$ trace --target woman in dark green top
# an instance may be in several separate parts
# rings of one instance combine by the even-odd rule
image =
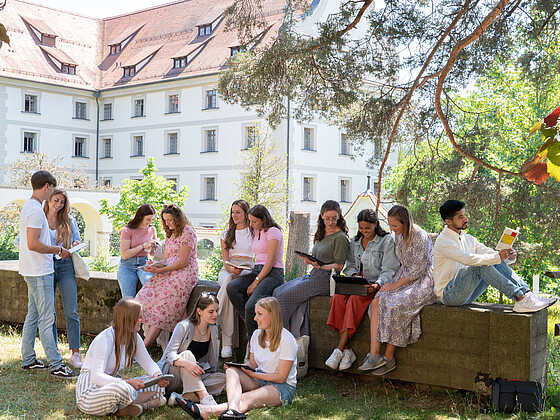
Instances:
[[[292,280],[276,288],[273,295],[280,303],[284,327],[288,330],[292,316],[301,304],[306,304],[304,320],[300,329],[292,325],[291,332],[297,338],[302,335],[309,335],[308,300],[315,296],[330,295],[330,274],[333,268],[337,271],[341,271],[346,260],[349,243],[347,235],[348,230],[339,203],[333,200],[328,200],[322,205],[317,224],[317,229],[314,236],[314,243],[312,255],[326,264],[322,266],[303,257],[304,262],[313,267],[310,274]]]

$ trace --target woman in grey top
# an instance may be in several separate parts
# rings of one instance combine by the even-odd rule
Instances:
[[[189,319],[179,322],[174,329],[173,333],[161,359],[158,363],[163,373],[173,374],[175,378],[170,380],[167,390],[172,392],[167,405],[175,405],[177,398],[183,397],[207,405],[217,404],[212,395],[219,395],[225,386],[225,374],[219,372],[218,359],[219,349],[218,330],[216,323],[219,303],[214,292],[203,292],[199,298]]]
[[[340,334],[339,343],[325,363],[329,367],[335,370],[346,370],[356,361],[356,356],[347,343],[358,327],[370,303],[379,289],[385,284],[393,281],[393,277],[399,268],[400,263],[395,253],[395,243],[391,235],[380,227],[377,215],[373,209],[364,209],[358,215],[358,232],[356,236],[351,242],[344,274],[351,276],[363,276],[371,283],[368,296],[351,295],[351,296],[336,294],[331,298],[331,308],[327,324]]]
[[[339,203],[333,200],[327,200],[321,207],[317,223],[317,229],[314,236],[314,245],[311,254],[326,265],[321,265],[302,256],[304,262],[312,267],[310,274],[292,280],[276,288],[273,295],[280,303],[284,328],[290,329],[295,338],[305,335],[309,335],[309,329],[308,302],[311,297],[324,295],[328,296],[330,292],[330,274],[332,270],[341,271],[347,256],[349,243],[347,235],[348,230]],[[292,316],[301,304],[301,309],[305,314],[300,325],[294,325]],[[288,327],[292,321],[291,329]]]

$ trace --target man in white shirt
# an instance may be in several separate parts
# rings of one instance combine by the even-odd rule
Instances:
[[[62,247],[50,245],[50,229],[42,205],[43,201],[48,200],[56,184],[55,178],[48,171],[36,171],[31,178],[33,192],[31,197],[24,205],[21,212],[19,230],[19,273],[23,276],[28,288],[28,312],[25,319],[22,335],[22,367],[27,370],[42,369],[46,367],[42,361],[36,359],[34,347],[37,330],[46,355],[51,376],[65,379],[74,378],[76,373],[64,365],[53,334],[55,296],[54,291],[54,270],[53,253],[63,258],[70,255],[69,251]]]
[[[494,250],[483,245],[474,237],[464,232],[468,224],[468,220],[465,209],[465,203],[457,200],[448,200],[439,208],[440,214],[446,225],[436,240],[434,247],[434,272],[435,292],[438,298],[444,305],[457,306],[468,304],[476,300],[490,284],[515,302],[513,310],[517,312],[535,312],[555,303],[557,298],[547,298],[531,292],[529,286],[507,265],[515,262],[518,253],[512,249]]]

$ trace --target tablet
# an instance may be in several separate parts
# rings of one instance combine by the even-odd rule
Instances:
[[[161,380],[168,380],[168,381],[174,378],[175,377],[171,374],[164,374],[148,380],[144,382],[144,388],[146,388],[150,387],[154,385]]]
[[[323,266],[327,264],[323,262],[317,258],[309,254],[298,251],[294,251],[296,254],[302,257],[304,257],[314,262],[315,262],[321,266]]]
[[[251,371],[255,372],[255,369],[254,369],[250,366],[246,364],[230,362],[224,362],[224,364],[230,367],[244,368]]]

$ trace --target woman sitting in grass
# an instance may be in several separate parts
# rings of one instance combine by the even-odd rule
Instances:
[[[217,405],[198,405],[189,400],[178,398],[177,402],[182,409],[195,419],[218,416],[222,419],[242,419],[247,418],[244,413],[252,409],[273,405],[278,406],[291,403],[294,396],[296,385],[297,344],[293,336],[283,327],[279,302],[274,297],[265,297],[258,301],[255,307],[255,318],[258,328],[251,337],[251,350],[249,364],[251,369],[226,366],[226,386],[228,402]]]
[[[101,416],[113,414],[126,417],[135,417],[141,414],[143,410],[155,408],[165,405],[166,401],[162,389],[168,385],[168,381],[160,380],[155,386],[144,388],[144,381],[162,374],[158,366],[150,357],[139,334],[142,305],[137,301],[131,298],[120,299],[114,309],[112,326],[101,332],[92,342],[86,354],[84,363],[77,381],[76,390],[76,401],[79,409],[86,414]],[[122,379],[118,372],[132,366],[135,360],[149,375],[128,379]]]

